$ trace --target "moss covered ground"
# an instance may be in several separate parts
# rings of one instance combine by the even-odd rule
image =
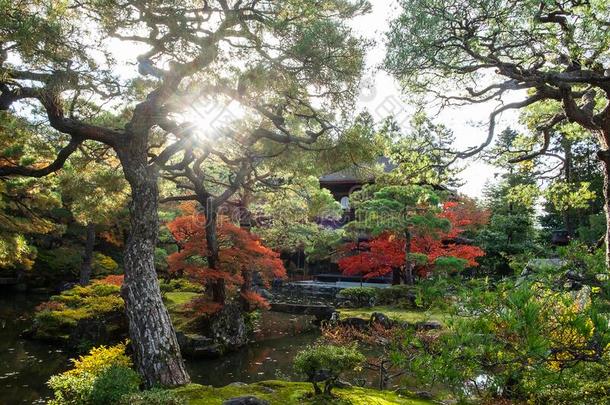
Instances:
[[[187,332],[189,329],[190,324],[193,319],[192,312],[184,306],[201,293],[193,292],[168,292],[164,294],[164,301],[172,319],[175,328],[180,331]]]
[[[310,383],[278,381],[273,380],[249,384],[234,384],[219,388],[194,384],[179,388],[173,391],[187,400],[189,405],[221,405],[223,401],[231,398],[250,395],[267,401],[272,405],[321,405],[325,404],[342,405],[388,405],[392,404],[413,405],[430,405],[434,403],[426,400],[402,397],[390,391],[381,391],[357,387],[342,389],[334,389],[332,398],[314,397],[312,387]]]
[[[442,322],[446,318],[447,314],[439,310],[423,311],[386,306],[376,306],[368,308],[342,308],[337,310],[342,318],[355,317],[369,320],[373,312],[379,312],[384,314],[394,321],[413,323],[432,320]]]

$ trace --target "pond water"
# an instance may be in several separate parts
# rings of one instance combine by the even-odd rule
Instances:
[[[64,351],[61,347],[48,343],[24,339],[20,337],[21,332],[29,327],[35,306],[48,297],[11,293],[0,290],[0,404],[45,403],[51,394],[45,383],[51,375],[67,370],[70,366],[69,359],[76,354]],[[297,352],[317,339],[319,332],[309,330],[309,318],[268,312],[264,314],[260,322],[260,327],[256,334],[257,341],[240,350],[217,359],[187,359],[187,366],[193,382],[208,385],[223,386],[236,381],[247,383],[271,379],[296,377],[292,369],[292,360]]]

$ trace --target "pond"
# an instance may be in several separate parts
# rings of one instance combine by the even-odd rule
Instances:
[[[64,371],[70,367],[69,359],[76,355],[67,352],[57,345],[20,338],[21,332],[29,327],[31,317],[37,304],[47,299],[48,297],[0,291],[0,403],[5,404],[34,403],[45,403],[51,394],[45,383],[51,375]],[[207,385],[222,386],[238,381],[246,383],[271,379],[296,377],[292,369],[292,360],[297,352],[317,339],[319,331],[308,331],[309,318],[268,312],[264,314],[260,322],[260,329],[256,334],[257,341],[240,350],[217,359],[187,359],[187,366],[193,382]]]

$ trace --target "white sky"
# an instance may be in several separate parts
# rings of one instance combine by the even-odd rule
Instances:
[[[399,122],[408,122],[413,109],[409,102],[409,94],[403,94],[397,81],[379,68],[385,55],[384,34],[388,29],[390,20],[399,14],[400,10],[395,0],[372,0],[373,8],[371,13],[355,19],[351,25],[357,33],[376,42],[366,58],[369,69],[368,78],[364,81],[369,84],[370,89],[362,91],[358,103],[359,110],[365,108],[377,119],[384,118],[389,110],[398,116]],[[498,102],[492,102],[444,110],[435,118],[435,122],[443,124],[453,130],[456,138],[456,148],[463,149],[480,144],[487,137],[487,118]],[[480,161],[471,159],[462,163],[467,166],[460,176],[465,184],[458,191],[473,197],[480,197],[482,189],[486,181],[493,180],[494,174],[499,170]],[[517,113],[512,111],[503,114],[496,124],[496,134],[508,126],[517,127]],[[430,116],[435,115],[437,111],[433,110],[428,112]],[[520,96],[515,94],[515,99]]]

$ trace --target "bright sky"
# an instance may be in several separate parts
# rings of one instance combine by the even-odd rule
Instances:
[[[362,90],[357,104],[360,109],[366,108],[376,119],[382,119],[392,113],[398,117],[399,122],[408,123],[414,108],[409,104],[409,95],[401,92],[399,83],[379,68],[385,54],[384,39],[384,33],[388,30],[389,22],[393,17],[399,15],[400,10],[395,0],[374,0],[372,13],[360,17],[353,21],[352,26],[359,34],[376,42],[368,54],[367,61],[369,69],[368,78],[364,81],[370,88]],[[435,119],[436,123],[441,123],[453,130],[456,137],[456,148],[463,149],[480,144],[485,138],[487,134],[487,120],[490,113],[498,102],[482,104],[444,110]],[[460,174],[465,184],[458,191],[473,197],[480,197],[482,189],[486,181],[493,180],[494,174],[499,170],[480,161],[472,160],[462,162],[467,168]],[[506,112],[496,124],[496,132],[501,131],[509,125],[517,127],[517,112]],[[432,110],[427,113],[432,116],[438,111]],[[519,98],[519,94],[515,94],[514,98]]]
[[[409,94],[403,94],[397,81],[379,68],[385,55],[384,34],[388,29],[390,19],[399,14],[400,10],[395,0],[372,0],[373,7],[372,12],[353,21],[351,25],[357,33],[375,42],[367,57],[368,69],[357,105],[359,111],[366,108],[378,121],[392,114],[406,127],[414,110],[409,101]],[[491,102],[441,111],[435,118],[436,123],[441,123],[452,129],[456,137],[456,148],[463,149],[480,144],[485,139],[487,132],[487,121],[489,114],[498,103]],[[480,197],[484,184],[493,178],[498,169],[476,160],[461,161],[465,168],[461,175],[464,184],[458,191],[473,197]],[[133,60],[133,44],[114,39],[110,45],[119,62],[116,66],[126,78],[137,73]],[[502,131],[507,126],[517,127],[517,112],[504,113],[496,125],[496,132]],[[431,116],[438,112],[435,108],[427,112]],[[510,101],[520,97],[517,93]]]

